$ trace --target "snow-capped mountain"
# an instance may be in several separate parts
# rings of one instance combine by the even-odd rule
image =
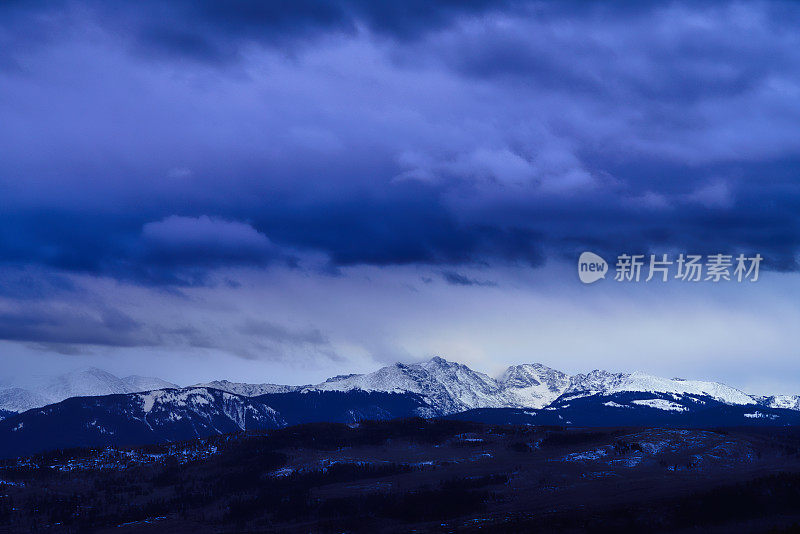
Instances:
[[[569,386],[564,393],[564,399],[576,398],[593,395],[607,395],[626,392],[643,392],[666,393],[676,395],[697,395],[706,396],[725,404],[736,405],[743,405],[756,404],[754,398],[737,389],[720,383],[680,379],[678,378],[670,379],[658,377],[638,372],[630,373],[610,373],[606,371],[595,370],[587,374],[579,374],[572,377]]]
[[[36,391],[12,388],[0,392],[0,457],[28,453],[60,447],[122,445],[175,441],[252,429],[268,429],[310,422],[346,422],[419,416],[428,417],[445,416],[484,422],[546,425],[715,427],[720,426],[773,426],[800,425],[800,396],[754,397],[718,382],[660,378],[642,373],[615,373],[597,370],[572,376],[540,364],[512,365],[496,379],[466,366],[437,357],[423,363],[390,365],[368,374],[339,375],[317,385],[293,386],[236,383],[222,380],[180,389],[160,380],[131,377],[121,379],[97,369],[62,376]],[[22,413],[14,413],[65,395],[68,399]]]
[[[497,378],[473,370],[465,365],[435,357],[428,361],[411,364],[396,363],[366,374],[339,375],[317,385],[295,386],[272,384],[250,384],[220,380],[197,385],[193,388],[208,388],[250,398],[293,393],[326,392],[351,392],[356,391],[409,394],[418,396],[424,404],[413,412],[425,416],[447,415],[468,410],[488,408],[555,409],[571,400],[589,397],[609,397],[619,394],[635,393],[652,394],[652,407],[669,408],[664,399],[677,404],[685,400],[691,404],[704,399],[728,405],[753,406],[800,411],[800,396],[750,396],[737,389],[717,382],[662,378],[638,372],[620,373],[598,370],[572,376],[538,363],[511,366]],[[108,372],[93,368],[60,376],[35,389],[11,388],[0,390],[0,419],[6,412],[19,412],[79,396],[95,396],[176,388],[174,384],[159,379],[134,376],[119,378]],[[302,397],[295,396],[293,402],[301,402]],[[637,398],[640,404],[649,398]]]
[[[509,400],[514,404],[520,407],[535,408],[541,408],[547,406],[560,396],[570,385],[570,377],[564,373],[538,363],[511,366],[502,374],[498,380],[503,386]]]
[[[796,410],[800,411],[800,395],[777,395],[775,396],[766,396],[754,397],[758,404],[772,408],[778,408]]]
[[[609,395],[628,392],[659,393],[680,396],[690,395],[701,396],[729,405],[747,405],[758,404],[754,398],[735,388],[714,382],[662,378],[638,372],[630,373],[616,373],[598,370],[588,373],[571,376],[538,363],[510,366],[497,380],[463,365],[435,357],[427,362],[412,365],[396,364],[382,368],[369,374],[334,377],[319,385],[306,387],[302,390],[347,391],[358,389],[369,391],[408,392],[420,394],[438,414],[449,414],[476,408],[544,408],[558,399],[564,400],[595,395]],[[772,400],[783,405],[774,407],[787,407],[789,400]]]
[[[48,397],[26,389],[14,387],[0,390],[0,409],[11,412],[21,412],[34,407],[38,407],[46,405],[52,402]]]
[[[625,373],[616,373],[600,370],[595,370],[588,373],[575,375],[570,378],[569,384],[563,393],[569,396],[589,396],[603,393],[603,392],[612,390],[621,384],[627,376]]]
[[[34,388],[8,388],[0,390],[0,409],[15,412],[20,412],[58,402],[71,397],[92,396],[97,396],[126,393],[132,393],[157,389],[174,388],[179,386],[157,378],[134,376],[119,378],[112,374],[98,368],[90,368],[84,370],[67,373],[57,376]]]
[[[321,384],[306,387],[301,391],[348,391],[357,390],[419,394],[437,414],[446,414],[481,407],[504,407],[509,405],[510,399],[505,393],[505,388],[501,383],[485,374],[474,371],[462,364],[451,362],[439,357],[435,357],[426,362],[408,365],[399,363],[382,368],[372,373],[360,375],[345,375],[332,378]]]
[[[367,374],[349,374],[332,377],[320,384],[303,386],[290,386],[270,384],[254,384],[238,383],[222,380],[199,385],[249,396],[296,391],[352,391],[356,390],[397,393],[411,393],[420,395],[431,408],[428,415],[448,414],[475,408],[494,408],[507,407],[540,408],[549,404],[561,395],[570,385],[570,377],[564,373],[538,363],[511,366],[497,379],[471,369],[465,365],[448,361],[440,357],[435,357],[426,362],[411,364],[397,363]]]
[[[136,394],[131,397],[134,403],[140,403],[140,412],[135,409],[128,414],[134,419],[140,419],[151,428],[170,424],[185,418],[189,420],[197,418],[208,424],[209,429],[218,430],[215,420],[221,417],[226,427],[231,421],[240,430],[283,426],[285,423],[274,409],[268,406],[251,401],[248,397],[208,388],[185,388],[183,389],[165,389]],[[193,428],[197,429],[194,421]]]
[[[800,396],[754,397],[732,387],[717,382],[662,378],[639,372],[620,373],[598,370],[572,376],[539,363],[516,365],[510,367],[496,379],[473,370],[463,364],[447,361],[439,356],[425,362],[412,364],[397,363],[366,374],[351,374],[335,376],[320,384],[304,386],[290,386],[271,384],[251,384],[217,381],[201,385],[252,397],[260,395],[296,391],[351,391],[358,390],[380,392],[409,393],[420,395],[430,407],[429,415],[445,415],[478,408],[514,408],[537,409],[546,407],[558,400],[566,400],[599,395],[606,396],[627,392],[668,394],[676,398],[684,396],[699,396],[730,405],[759,405],[800,410]]]
[[[53,379],[41,390],[41,394],[49,398],[59,400],[79,396],[97,396],[124,393],[130,393],[155,389],[173,388],[178,386],[157,378],[134,376],[119,378],[109,372],[96,368],[90,368],[85,370],[63,374]]]
[[[73,397],[58,403],[11,416],[0,422],[0,455],[5,457],[64,447],[87,446],[103,446],[115,444],[141,444],[184,440],[244,430],[277,428],[286,425],[274,409],[253,399],[207,388],[162,389],[145,393],[112,395],[95,397]]]
[[[420,408],[427,407],[419,396],[410,394],[356,391],[346,392],[288,392],[249,397],[210,388],[190,387],[181,389],[167,389],[138,393],[88,397],[74,397],[48,406],[10,415],[0,422],[0,459],[59,448],[123,446],[186,440],[249,430],[268,430],[309,422],[327,422],[350,423],[361,421],[420,416]]]

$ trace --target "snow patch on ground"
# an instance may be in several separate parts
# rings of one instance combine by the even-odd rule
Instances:
[[[574,462],[583,461],[592,461],[600,459],[608,455],[608,450],[603,448],[604,449],[598,449],[568,454],[561,460],[566,461]]]
[[[772,414],[767,414],[757,411],[756,412],[743,414],[745,416],[743,417],[754,419],[759,418],[763,418],[776,419],[777,417],[776,415]]]
[[[679,404],[663,399],[645,399],[643,400],[636,400],[630,401],[634,404],[645,406],[666,411],[675,411],[679,412],[683,411],[687,411],[687,408]]]

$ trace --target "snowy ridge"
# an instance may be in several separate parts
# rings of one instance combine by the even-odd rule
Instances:
[[[498,380],[504,387],[507,394],[512,402],[518,407],[531,408],[542,408],[550,404],[562,394],[570,384],[570,377],[564,373],[538,363],[510,366]]]
[[[737,389],[720,383],[678,379],[669,379],[657,377],[637,372],[629,375],[620,383],[611,392],[627,391],[670,393],[682,395],[699,395],[708,396],[720,402],[733,405],[742,405],[757,404],[752,397]]]
[[[186,419],[199,418],[208,421],[211,427],[216,427],[214,421],[219,418],[230,420],[241,430],[247,430],[250,421],[260,428],[266,423],[276,427],[285,426],[284,422],[273,408],[257,403],[251,403],[246,397],[203,387],[193,387],[181,389],[165,389],[152,391],[137,395],[141,409],[141,418],[149,425],[161,425]],[[131,414],[135,417],[140,414]]]
[[[369,391],[420,393],[438,414],[450,414],[474,408],[523,408],[540,409],[551,405],[557,400],[563,401],[595,395],[609,395],[628,392],[638,392],[673,395],[676,399],[685,395],[706,397],[728,405],[753,405],[759,403],[753,397],[735,388],[715,382],[662,378],[639,372],[627,373],[616,373],[600,370],[571,376],[538,363],[510,366],[497,380],[459,364],[435,356],[431,361],[409,365],[397,363],[368,374],[344,375],[331,378],[319,385],[303,387],[303,391],[348,391],[358,389]],[[800,397],[772,398],[771,402],[800,409]],[[669,409],[665,403],[660,401],[647,406]]]
[[[0,391],[0,409],[11,412],[21,412],[31,408],[43,406],[51,403],[50,399],[38,393],[21,388],[7,388]]]
[[[85,370],[68,373],[57,376],[37,388],[9,388],[0,390],[0,409],[16,412],[20,412],[58,402],[73,397],[134,393],[148,390],[179,387],[174,384],[157,378],[134,376],[119,378],[109,372],[95,368],[90,368]]]
[[[207,387],[245,396],[252,397],[268,394],[283,393],[299,390],[302,386],[293,386],[267,383],[261,384],[256,384],[233,382],[226,380],[218,380],[206,383],[198,384],[192,387]]]
[[[800,411],[800,395],[778,395],[774,396],[767,396],[755,397],[755,400],[761,405],[772,408],[777,408],[795,410]]]
[[[315,386],[302,387],[214,382],[239,393],[201,386],[156,389],[144,392],[74,397],[22,413],[0,412],[0,459],[43,450],[79,446],[103,446],[116,443],[157,443],[252,430],[267,430],[311,422],[345,422],[415,416],[430,417],[444,416],[494,424],[572,425],[583,426],[771,426],[800,425],[797,396],[753,397],[720,383],[661,378],[641,373],[614,373],[599,371],[571,376],[540,364],[513,365],[496,379],[463,365],[437,358],[417,364],[395,364],[364,375],[340,375]],[[91,372],[89,382],[101,392],[116,383],[105,373]],[[132,380],[122,387],[142,387],[161,384],[151,380]],[[12,400],[23,399],[30,391],[12,391]],[[74,376],[58,382],[64,395],[63,384],[74,384]]]
[[[605,395],[624,392],[641,392],[668,393],[678,395],[696,395],[707,396],[724,404],[741,405],[757,404],[754,398],[737,389],[720,383],[677,379],[670,379],[658,377],[639,372],[629,373],[610,373],[606,371],[595,370],[587,374],[580,374],[572,377],[570,386],[565,392],[565,398],[577,398],[583,396],[600,394]]]
[[[347,375],[336,377],[315,386],[304,387],[301,391],[348,391],[357,390],[402,393],[406,392],[420,394],[436,412],[446,414],[481,407],[507,407],[509,400],[503,395],[504,387],[488,375],[474,371],[462,364],[447,361],[439,357],[435,357],[426,362],[408,365],[399,363],[382,368],[372,373],[361,375]]]
[[[446,415],[477,408],[511,408],[540,409],[571,400],[596,395],[606,396],[629,392],[669,395],[675,400],[703,397],[729,405],[756,405],[800,411],[800,395],[751,396],[735,388],[717,382],[662,378],[639,372],[620,373],[598,370],[572,376],[538,363],[511,366],[497,378],[473,370],[462,364],[435,357],[425,362],[410,364],[396,363],[366,374],[337,375],[317,385],[293,386],[267,383],[251,384],[219,380],[186,388],[209,388],[245,397],[296,392],[346,392],[358,390],[370,392],[412,393],[420,396],[431,407],[424,410],[425,416]],[[0,410],[18,412],[77,396],[95,396],[177,388],[174,384],[159,379],[135,376],[119,378],[98,368],[59,376],[38,390],[15,388],[0,390]]]
[[[12,415],[0,422],[0,457],[12,457],[44,450],[77,447],[103,447],[120,444],[129,445],[181,441],[248,430],[268,430],[287,426],[285,419],[272,407],[257,399],[208,388],[156,389],[151,392],[75,397],[43,407]]]
[[[568,386],[564,392],[565,397],[572,398],[608,393],[618,387],[625,379],[627,375],[623,373],[613,373],[601,370],[594,370],[589,373],[583,374],[578,374],[571,377]]]

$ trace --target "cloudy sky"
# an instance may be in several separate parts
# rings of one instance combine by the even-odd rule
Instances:
[[[539,361],[572,373],[603,368],[722,380],[754,392],[800,393],[800,32],[800,4],[777,2],[627,2],[623,3],[423,0],[219,1],[11,0],[0,4],[0,384],[22,383],[34,376],[93,365],[121,374],[155,375],[184,384],[217,378],[264,382],[312,383],[336,373],[366,371],[393,361],[416,361],[437,354],[493,374],[512,363]],[[584,287],[577,278],[576,257],[586,249],[612,260],[620,253],[762,254],[760,279],[754,283],[619,283],[610,278]]]

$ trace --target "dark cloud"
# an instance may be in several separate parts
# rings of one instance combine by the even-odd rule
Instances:
[[[406,183],[390,185],[390,195],[363,194],[358,197],[310,205],[288,203],[282,208],[266,210],[254,217],[256,224],[277,240],[327,252],[336,265],[343,266],[359,264],[396,265],[417,263],[430,264],[452,264],[481,262],[490,257],[506,261],[520,261],[533,266],[541,265],[544,260],[541,244],[543,235],[524,228],[462,223],[454,213],[446,207],[441,188],[423,184]]]
[[[149,220],[146,213],[134,214],[124,213],[107,215],[89,212],[81,213],[52,211],[47,213],[21,213],[0,215],[0,253],[5,261],[20,264],[45,265],[66,271],[102,274],[149,284],[197,285],[207,283],[207,270],[224,266],[265,266],[275,261],[292,264],[295,260],[247,223],[206,216],[188,217],[170,215],[157,220]],[[69,283],[66,279],[55,274],[42,278],[39,272],[36,284],[25,291],[33,291],[37,285],[48,283],[53,287]]]
[[[441,273],[442,277],[448,284],[460,286],[490,286],[488,287],[497,286],[498,283],[487,280],[478,280],[457,272],[448,270]]]
[[[207,216],[193,217],[170,216],[160,221],[146,223],[142,229],[141,240],[146,260],[162,264],[190,265],[205,264],[232,264],[241,263],[264,264],[277,255],[277,251],[267,237],[245,223],[212,218]]]
[[[520,264],[537,267],[549,257],[573,258],[585,248],[608,255],[675,248],[689,252],[761,252],[767,269],[794,270],[800,245],[800,204],[797,88],[800,42],[795,29],[800,9],[794,4],[681,3],[641,4],[486,2],[364,2],[353,0],[314,2],[137,2],[53,1],[41,3],[14,1],[1,5],[0,64],[17,67],[0,71],[0,153],[0,261],[7,266],[89,273],[154,285],[210,284],[209,272],[220,267],[266,267],[277,262],[303,268],[302,253],[323,255],[332,274],[345,266],[426,264],[456,275],[466,265]],[[22,298],[24,278],[17,276],[1,291]],[[58,290],[59,279],[41,280],[37,294]],[[215,69],[237,63],[242,69]]]
[[[135,318],[123,311],[102,303],[81,301],[73,295],[66,295],[59,301],[46,298],[25,301],[12,307],[4,306],[0,311],[0,340],[20,342],[39,350],[64,354],[85,354],[105,349],[134,348],[208,349],[224,351],[246,359],[281,359],[292,355],[305,357],[316,355],[334,359],[338,358],[328,338],[317,327],[291,328],[271,321],[250,319],[228,328],[223,324],[206,324],[202,318],[186,314],[180,317],[158,316],[159,310],[153,308],[145,319]]]
[[[38,267],[5,265],[0,271],[0,297],[17,300],[26,301],[70,295],[82,294],[82,292],[67,275]]]
[[[91,345],[120,347],[149,346],[158,344],[159,340],[144,328],[142,324],[120,311],[110,308],[96,310],[80,310],[40,304],[34,304],[0,312],[0,339],[4,340],[25,342],[46,346]]]
[[[42,34],[62,29],[54,24],[55,19],[63,27],[66,22],[82,23],[84,18],[129,41],[139,52],[150,55],[178,56],[211,63],[226,63],[240,59],[241,50],[253,42],[273,46],[299,45],[301,39],[314,39],[328,32],[352,34],[362,25],[375,32],[399,38],[411,38],[429,30],[444,27],[460,16],[504,9],[523,2],[504,0],[480,0],[460,1],[448,0],[391,2],[374,2],[367,0],[297,0],[289,2],[278,0],[209,0],[197,2],[192,0],[142,1],[133,5],[118,1],[82,0],[53,0],[45,2],[7,1],[0,9],[10,23],[8,32],[13,38],[6,45],[30,46],[35,41],[25,34],[33,29]],[[5,56],[11,66],[14,56]],[[24,26],[24,31],[13,31]]]
[[[333,348],[329,339],[323,332],[312,326],[301,328],[285,326],[274,322],[258,319],[249,319],[238,325],[235,331],[243,337],[239,348],[235,349],[238,355],[247,359],[267,358],[276,359],[319,357],[334,360],[342,359]],[[230,350],[229,346],[221,346],[221,350]]]
[[[325,346],[329,344],[329,340],[316,328],[293,330],[277,324],[261,320],[251,320],[242,325],[238,330],[243,334],[256,337],[269,342],[273,342],[282,345],[313,346]]]

